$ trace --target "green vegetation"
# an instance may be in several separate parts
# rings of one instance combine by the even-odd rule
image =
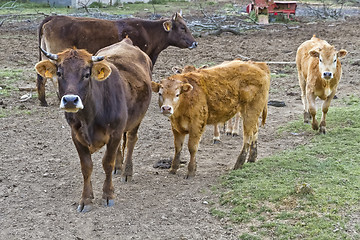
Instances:
[[[5,69],[0,69],[0,101],[3,99],[8,98],[12,98],[10,97],[15,96],[15,98],[19,98],[21,94],[19,92],[18,86],[18,82],[20,82],[24,76],[24,71],[26,71],[27,70],[11,69],[13,70]],[[32,113],[23,105],[21,103],[18,107],[14,108],[8,108],[0,106],[0,118],[2,118],[6,117],[10,115],[17,115],[28,114]],[[38,96],[35,94],[33,94],[32,98],[36,98]]]
[[[235,224],[248,225],[251,232],[241,234],[240,239],[261,239],[266,236],[275,239],[359,239],[358,229],[351,229],[351,223],[357,220],[351,218],[353,212],[360,212],[360,147],[360,102],[358,98],[350,97],[346,102],[348,106],[340,108],[330,107],[327,122],[328,133],[324,136],[314,132],[309,125],[304,125],[301,119],[283,127],[279,131],[283,134],[303,133],[314,137],[312,139],[293,150],[288,150],[270,157],[265,158],[254,164],[247,163],[243,169],[234,171],[223,177],[221,186],[216,190],[221,193],[220,206],[212,208],[212,214],[220,218],[227,218]]]
[[[171,14],[182,9],[185,14],[188,9],[192,9],[199,4],[198,3],[183,1],[185,0],[154,0],[148,3],[137,2],[135,3],[121,3],[114,1],[115,2],[113,6],[106,5],[101,3],[95,2],[91,4],[85,8],[73,9],[75,8],[49,6],[48,4],[38,4],[27,1],[0,1],[0,6],[5,6],[4,8],[0,8],[0,15],[23,14],[30,14],[41,13],[49,15],[54,14],[65,14],[86,13],[87,10],[90,13],[102,13],[116,15],[130,15],[135,14],[140,12],[144,13],[148,12],[149,14],[154,13]],[[28,18],[30,16],[25,16]]]

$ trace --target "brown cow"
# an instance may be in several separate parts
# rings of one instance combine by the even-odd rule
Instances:
[[[180,155],[185,136],[189,133],[188,147],[190,154],[190,160],[188,167],[187,178],[195,176],[196,166],[195,155],[198,149],[198,145],[206,125],[227,121],[239,111],[243,120],[243,146],[234,168],[239,169],[245,162],[250,148],[250,152],[248,161],[255,162],[257,155],[258,117],[262,114],[262,125],[265,124],[267,113],[267,104],[270,82],[270,71],[265,63],[245,62],[238,60],[228,62],[225,62],[219,65],[186,73],[173,75],[163,80],[159,83],[152,82],[152,90],[159,93],[159,104],[161,113],[170,118],[174,137],[175,151],[175,155],[169,172],[175,174],[180,164]]]
[[[341,64],[339,58],[345,57],[348,51],[341,49],[340,51],[336,51],[334,46],[332,46],[325,41],[313,36],[310,40],[306,41],[300,45],[297,51],[296,60],[299,82],[301,89],[301,96],[304,108],[304,122],[308,123],[312,117],[312,128],[325,134],[326,130],[326,115],[332,99],[335,96],[338,84],[341,78],[342,72]],[[324,101],[322,105],[322,116],[319,130],[319,125],[316,119],[316,111],[315,100],[317,96]]]
[[[234,118],[229,119],[226,123],[226,129],[225,131],[227,135],[238,136],[239,136],[240,132],[239,125],[240,127],[240,113],[237,113]],[[199,68],[192,66],[187,65],[182,69],[178,67],[173,67],[172,70],[175,74],[186,73],[191,72],[195,72],[200,69],[203,69],[208,67],[209,66],[205,65]],[[219,124],[217,123],[215,124],[214,125],[214,130],[213,143],[216,144],[221,142],[220,137],[220,131]],[[236,60],[240,60],[242,59],[238,59]]]
[[[67,48],[71,48],[86,49],[89,53],[95,54],[100,49],[120,41],[127,36],[132,40],[134,45],[137,46],[149,56],[154,66],[160,52],[169,46],[173,46],[192,49],[196,47],[197,43],[193,37],[185,22],[179,13],[175,13],[171,19],[163,19],[154,21],[131,18],[114,21],[91,18],[83,18],[64,16],[51,16],[44,19],[39,28],[39,44],[45,50],[49,52],[60,52]],[[42,106],[48,106],[45,97],[45,89],[46,77],[44,80],[39,74],[37,80],[38,97]],[[43,59],[40,51],[39,53],[40,61]]]
[[[44,77],[51,77],[56,74],[58,79],[59,92],[61,99],[60,108],[64,110],[66,119],[71,128],[72,138],[79,155],[84,182],[82,195],[77,211],[84,212],[91,210],[91,199],[93,199],[93,192],[91,182],[91,176],[93,165],[90,155],[106,145],[106,151],[102,161],[106,177],[104,183],[102,197],[106,207],[114,204],[114,188],[112,182],[112,171],[122,170],[122,180],[130,181],[133,173],[132,154],[137,138],[137,132],[140,124],[148,108],[151,97],[151,72],[152,64],[150,58],[137,47],[133,46],[130,39],[124,39],[123,41],[102,49],[94,57],[85,50],[68,49],[56,55],[44,51],[47,57],[53,61],[43,60],[36,65],[36,71]],[[123,135],[126,139],[127,155],[122,167],[123,155],[119,146]]]

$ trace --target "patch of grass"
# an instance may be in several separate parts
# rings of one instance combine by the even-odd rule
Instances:
[[[186,10],[193,8],[198,4],[181,0],[153,0],[153,2],[145,3],[140,2],[119,4],[119,2],[115,2],[113,6],[111,6],[100,3],[95,2],[87,6],[87,10],[91,13],[105,13],[115,15],[132,15],[141,12],[147,12],[151,13],[164,14],[164,17],[171,17],[171,14],[180,11],[181,8],[185,14]],[[22,2],[8,3],[11,8],[0,8],[0,15],[20,15],[24,14],[26,18],[30,18],[25,14],[43,13],[48,15],[57,14],[63,14],[86,13],[86,11],[83,7],[78,9],[58,6],[54,7],[47,4],[39,4],[26,1]],[[0,2],[0,5],[4,4],[7,2]],[[17,19],[18,19],[22,16],[18,16]]]
[[[9,97],[12,93],[13,92],[17,90],[16,85],[17,87],[17,81],[18,83],[23,75],[23,70],[13,70],[3,69],[1,70],[0,71],[0,80],[1,78],[0,85],[1,89],[0,90],[0,97]]]
[[[348,222],[357,220],[347,218],[351,213],[360,211],[360,150],[359,146],[360,140],[360,108],[359,99],[352,97],[348,107],[330,108],[327,121],[327,135],[321,135],[314,132],[311,127],[302,123],[302,119],[283,127],[281,131],[290,132],[308,131],[314,133],[305,145],[265,158],[254,164],[246,163],[243,169],[234,171],[223,177],[221,186],[218,190],[223,192],[219,200],[226,217],[235,223],[247,224],[251,232],[241,235],[239,239],[247,239],[248,235],[254,234],[275,239],[358,239],[360,235],[348,229]]]

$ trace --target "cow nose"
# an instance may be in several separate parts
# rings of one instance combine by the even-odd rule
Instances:
[[[172,107],[167,105],[163,105],[161,108],[161,112],[164,114],[169,114],[170,113],[171,115],[172,111]]]
[[[198,46],[198,42],[193,42],[191,46],[190,45],[189,49],[193,49],[197,47]]]
[[[332,73],[330,72],[324,72],[323,74],[323,78],[328,79],[332,78]]]
[[[61,100],[60,107],[62,109],[69,110],[73,110],[78,109],[76,110],[83,109],[84,106],[83,105],[81,99],[78,95],[64,95]]]

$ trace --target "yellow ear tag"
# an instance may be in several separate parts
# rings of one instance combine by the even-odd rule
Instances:
[[[52,78],[52,74],[47,70],[46,69],[45,76],[47,78]]]
[[[100,79],[103,79],[105,75],[104,72],[103,68],[98,75],[99,80]]]

